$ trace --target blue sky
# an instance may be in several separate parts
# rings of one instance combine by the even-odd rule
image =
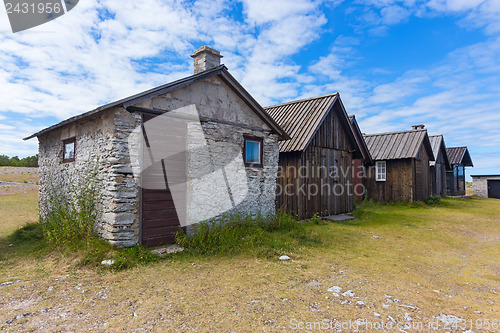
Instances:
[[[369,133],[409,129],[412,124],[424,123],[431,134],[444,134],[447,146],[468,146],[475,165],[469,174],[500,173],[500,0],[321,0],[171,1],[149,0],[130,2],[114,0],[81,1],[71,12],[49,23],[15,34],[11,33],[6,12],[0,12],[0,154],[27,156],[37,152],[37,140],[22,142],[22,137],[67,118],[112,101],[192,73],[191,52],[201,45],[209,45],[221,51],[224,65],[263,106],[300,98],[339,91],[348,113],[356,115],[363,131]]]

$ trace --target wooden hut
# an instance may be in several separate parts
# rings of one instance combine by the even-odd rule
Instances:
[[[435,160],[427,133],[423,125],[416,125],[413,130],[397,132],[374,134],[364,136],[371,155],[375,163],[367,173],[367,191],[368,197],[380,202],[410,201],[423,200],[431,195],[430,162]]]
[[[452,147],[446,149],[450,164],[451,168],[447,173],[447,191],[448,195],[455,196],[461,196],[466,194],[465,185],[465,167],[474,167],[469,153],[467,147]]]
[[[352,211],[354,203],[352,168],[352,159],[363,159],[358,142],[355,137],[347,114],[338,93],[289,102],[264,108],[292,139],[279,143],[279,166],[277,184],[277,209],[291,213],[301,219],[312,217],[316,213],[323,215],[334,215]]]
[[[366,193],[366,166],[369,166],[373,161],[368,149],[368,148],[355,116],[351,115],[349,118],[352,129],[354,133],[362,154],[363,158],[361,159],[353,158],[353,186],[355,198],[358,203],[363,200]]]
[[[451,169],[448,158],[445,144],[443,135],[433,135],[429,137],[430,141],[435,160],[430,162],[431,180],[432,195],[445,196],[447,192],[446,177],[447,170]]]

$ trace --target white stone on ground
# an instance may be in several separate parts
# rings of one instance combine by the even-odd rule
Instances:
[[[280,256],[279,259],[279,260],[284,261],[289,261],[291,258],[289,256],[283,255],[284,256]]]
[[[165,248],[156,249],[151,251],[151,253],[159,255],[167,254],[176,253],[184,251],[184,248],[176,244],[173,244]]]
[[[110,260],[112,259],[108,260],[104,260],[100,263],[103,265],[109,266],[113,264],[114,262],[114,260]]]
[[[355,294],[352,290],[348,290],[342,294],[342,296],[347,297],[354,297],[355,295]]]
[[[453,315],[440,314],[439,316],[435,317],[436,319],[440,321],[446,325],[451,325],[458,324],[465,321],[466,320]]]
[[[329,292],[340,293],[342,289],[342,288],[338,286],[334,286],[330,288],[327,291]]]

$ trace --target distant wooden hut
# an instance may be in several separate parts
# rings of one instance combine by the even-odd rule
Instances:
[[[434,157],[427,132],[423,125],[416,125],[413,130],[397,132],[363,135],[375,164],[368,170],[366,183],[368,197],[380,202],[410,201],[423,200],[431,195],[430,161],[434,161]]]
[[[433,152],[435,160],[430,162],[431,179],[432,195],[446,196],[447,192],[446,178],[447,170],[451,169],[448,158],[445,144],[443,135],[433,135],[429,137]]]
[[[366,166],[372,164],[373,161],[368,149],[368,147],[365,141],[355,116],[351,115],[349,118],[352,129],[354,133],[362,154],[363,158],[361,159],[353,159],[353,185],[355,197],[358,203],[362,201],[366,193]]]
[[[327,95],[289,102],[264,108],[271,116],[290,136],[290,140],[282,141],[279,145],[279,167],[277,183],[278,188],[277,199],[277,209],[291,213],[301,219],[312,217],[316,213],[323,215],[333,215],[352,211],[354,203],[352,165],[352,159],[362,159],[361,150],[353,132],[349,119],[338,93]]]
[[[450,164],[451,168],[447,173],[447,191],[448,195],[455,196],[460,196],[466,194],[465,183],[465,167],[473,167],[472,160],[467,147],[451,147],[446,149]]]

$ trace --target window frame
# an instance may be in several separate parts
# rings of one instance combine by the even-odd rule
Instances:
[[[76,158],[77,150],[76,137],[71,137],[73,138],[66,139],[62,141],[63,143],[63,160],[62,158],[63,163],[67,163],[74,162]],[[74,153],[72,158],[65,158],[66,152],[66,145],[72,143],[74,148]]]
[[[387,165],[386,161],[376,161],[375,166],[376,166],[375,171],[376,173],[375,178],[377,182],[383,182],[387,181]],[[379,178],[379,169],[383,164],[383,178]]]
[[[262,137],[258,137],[254,136],[244,135],[243,137],[244,139],[243,160],[246,167],[255,167],[262,168],[263,166],[263,141],[264,141]],[[247,141],[249,141],[258,142],[260,146],[260,163],[257,163],[247,162],[246,158],[247,146]]]

